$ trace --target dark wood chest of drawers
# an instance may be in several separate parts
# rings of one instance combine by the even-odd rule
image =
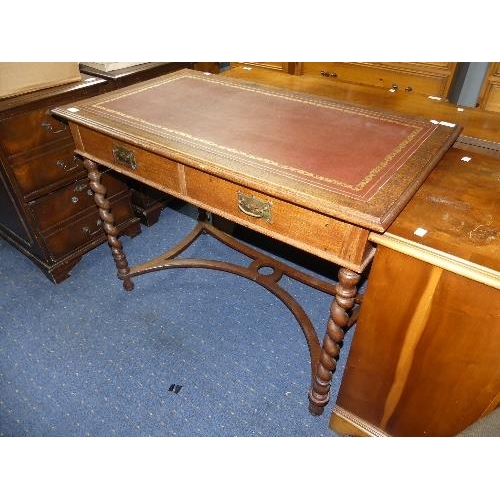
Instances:
[[[69,129],[50,115],[50,110],[59,105],[99,94],[112,89],[106,80],[82,74],[82,81],[0,100],[0,235],[29,257],[55,284],[68,277],[70,271],[86,252],[105,241],[105,237],[82,162],[72,154],[75,148]],[[113,211],[121,232],[133,236],[141,231],[139,221],[132,209],[129,186],[113,173],[105,173],[105,182],[111,201]]]

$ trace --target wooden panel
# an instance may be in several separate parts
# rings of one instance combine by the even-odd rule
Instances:
[[[336,405],[392,436],[448,436],[455,435],[488,411],[500,391],[500,338],[499,334],[500,303],[498,290],[462,277],[407,256],[382,247],[377,252]]]
[[[484,80],[479,98],[479,106],[483,109],[487,111],[500,112],[500,62],[491,62],[486,76]]]
[[[500,78],[499,81],[494,83],[489,84],[485,95],[483,108],[488,111],[500,112]]]

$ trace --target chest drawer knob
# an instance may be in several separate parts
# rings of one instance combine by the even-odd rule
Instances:
[[[78,203],[79,199],[78,197],[74,196],[71,198],[71,202],[75,204]]]

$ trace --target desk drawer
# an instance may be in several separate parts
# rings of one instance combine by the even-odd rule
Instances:
[[[353,270],[362,269],[367,257],[371,255],[372,247],[368,240],[369,231],[333,218],[247,188],[192,168],[186,167],[185,181],[188,200],[233,221],[284,242],[341,265],[349,265]],[[252,216],[253,208],[261,203],[270,205],[268,209],[264,209],[262,217],[258,209]]]
[[[74,145],[69,145],[57,150],[36,157],[27,162],[23,162],[13,166],[12,169],[20,189],[27,200],[52,191],[60,185],[72,180],[73,178],[84,177],[86,172],[82,161],[73,154],[74,149]]]
[[[178,168],[177,163],[150,152],[145,151],[130,145],[103,135],[83,127],[78,127],[77,135],[78,135],[77,147],[86,153],[98,159],[99,163],[109,166],[125,175],[147,183],[159,189],[166,190],[170,192],[180,193],[180,186]],[[128,152],[132,154],[134,159],[134,166],[124,162],[116,161],[117,154],[113,152],[116,147],[122,147]]]
[[[92,190],[90,188],[88,179],[84,178],[77,181],[44,197],[40,198],[29,204],[36,218],[39,229],[43,231],[74,216],[90,207],[95,207],[95,203]],[[106,173],[102,175],[102,182],[107,190],[107,197],[112,200],[117,194],[128,192],[128,188],[123,182],[111,175]]]

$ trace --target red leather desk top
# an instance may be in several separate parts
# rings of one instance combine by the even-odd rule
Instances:
[[[109,128],[112,136],[127,132],[123,139],[139,135],[178,154],[186,163],[198,166],[215,164],[223,177],[226,169],[229,177],[236,175],[272,186],[274,195],[280,189],[305,196],[304,206],[327,206],[335,203],[348,221],[351,212],[362,216],[366,212],[367,226],[379,230],[384,229],[406,203],[459,133],[459,128],[433,123],[428,120],[389,113],[332,100],[189,70],[182,70],[175,73],[99,97],[76,103],[79,112],[72,114],[57,108],[56,113],[92,128]]]

